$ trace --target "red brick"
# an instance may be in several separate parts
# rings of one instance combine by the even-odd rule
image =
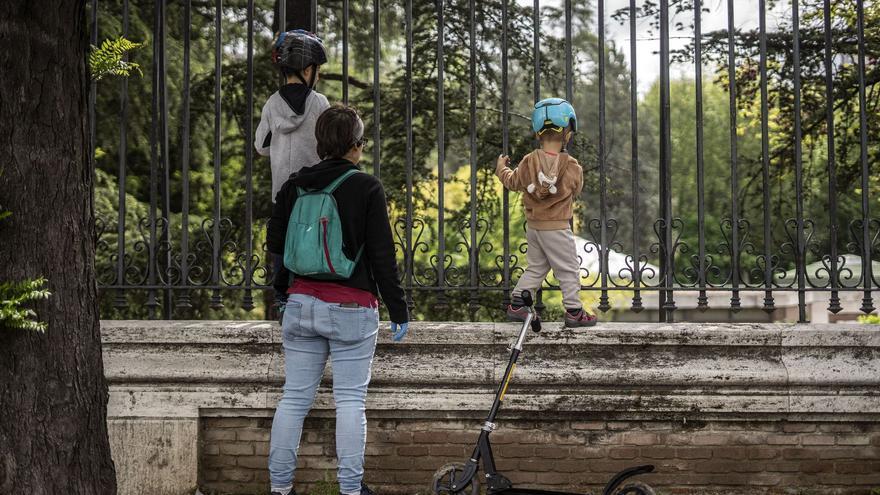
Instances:
[[[500,447],[494,447],[494,451],[497,458],[502,459],[514,459],[527,458],[529,459],[536,458],[534,451],[534,446],[510,445],[504,445]]]
[[[241,456],[236,458],[236,463],[239,467],[255,469],[264,470],[268,469],[268,461],[266,457],[258,456]]]
[[[691,439],[691,443],[694,445],[726,445],[730,443],[730,435],[717,433],[694,433]]]
[[[323,456],[325,453],[325,446],[318,444],[300,444],[297,454],[299,456]],[[333,450],[331,447],[329,450]]]
[[[628,432],[623,434],[623,443],[629,445],[654,445],[659,443],[659,439],[658,434],[641,432]]]
[[[735,464],[734,471],[741,473],[754,473],[761,472],[765,471],[766,466],[764,461],[752,460],[740,460]]]
[[[602,473],[615,474],[627,467],[627,462],[618,460],[598,460],[589,462],[589,470],[594,473]]]
[[[429,448],[429,452],[431,456],[449,457],[460,458],[469,455],[470,447],[463,445],[431,445]]]
[[[413,446],[401,446],[397,448],[397,454],[400,456],[425,456],[429,454],[429,447],[424,445],[415,445]]]
[[[523,471],[532,472],[552,472],[554,469],[554,465],[557,461],[552,460],[534,459],[530,459],[526,460],[520,460],[518,463],[518,468]]]
[[[403,443],[407,444],[416,443],[447,443],[442,439],[447,437],[445,434],[436,432],[411,432],[403,431],[399,432],[393,431],[368,431],[367,436],[367,443],[379,443],[383,444],[390,443]],[[432,440],[426,438],[429,434]],[[415,438],[419,435],[419,439]]]
[[[800,469],[800,463],[792,461],[784,461],[774,460],[768,463],[767,461],[765,470],[769,472],[798,472]]]
[[[870,445],[870,438],[866,435],[838,435],[836,438],[837,445]]]
[[[774,435],[772,434],[767,436],[767,443],[770,445],[797,445],[799,442],[799,437],[796,435]]]
[[[216,428],[242,428],[251,427],[255,428],[259,427],[259,418],[251,418],[240,417],[236,418],[222,418],[213,425]]]
[[[676,449],[673,447],[652,446],[648,447],[640,447],[640,456],[649,459],[663,459],[675,457]]]
[[[602,421],[590,421],[588,422],[571,422],[571,428],[574,430],[605,430],[605,423]]]
[[[262,456],[268,456],[269,450],[269,442],[254,442],[253,444],[254,450],[254,454]]]
[[[640,425],[636,422],[607,421],[606,426],[607,430],[627,430],[638,429]]]
[[[211,456],[203,458],[203,463],[206,467],[211,468],[221,468],[230,467],[235,465],[235,456]]]
[[[210,429],[204,432],[204,439],[211,441],[228,441],[235,440],[236,434],[235,430],[227,429]]]
[[[576,459],[591,459],[602,458],[606,456],[607,452],[606,448],[600,447],[573,446],[570,451],[571,458]]]
[[[634,459],[638,457],[639,453],[639,449],[636,447],[614,447],[609,449],[608,454],[611,459]]]
[[[781,484],[783,479],[782,475],[775,473],[757,473],[747,477],[745,480],[749,485],[758,486],[776,486]]]
[[[773,459],[779,457],[780,453],[779,449],[769,447],[757,446],[749,447],[747,451],[749,459]]]
[[[830,461],[807,461],[800,463],[800,472],[805,473],[825,473],[834,471],[834,463]]]
[[[426,486],[431,482],[433,473],[429,471],[399,471],[394,474],[394,478],[398,483],[411,484],[420,484]]]
[[[221,473],[221,477],[226,480],[231,481],[245,482],[253,480],[253,471],[245,469],[231,468],[229,469],[224,469]]]
[[[783,458],[789,460],[813,460],[817,459],[818,455],[817,450],[810,448],[787,448],[783,450]]]
[[[553,462],[553,471],[559,473],[576,473],[586,471],[588,468],[588,463],[583,460],[559,460]]]
[[[202,454],[205,455],[215,455],[219,454],[219,446],[215,444],[207,444],[209,445],[205,445],[202,449]]]
[[[563,459],[569,457],[570,448],[561,446],[540,446],[536,447],[532,447],[535,456],[544,459]]]
[[[540,472],[536,474],[536,478],[535,482],[538,487],[557,487],[567,485],[570,481],[570,476],[564,473],[548,472]]]
[[[705,447],[679,447],[676,449],[677,457],[684,459],[706,459],[711,458],[712,449]]]
[[[243,428],[239,429],[236,429],[236,438],[240,441],[269,441],[270,437],[270,430],[251,428]]]
[[[253,445],[249,443],[225,443],[220,445],[220,450],[221,454],[237,456],[244,455],[254,455],[254,450]]]
[[[854,430],[852,424],[842,423],[826,423],[824,424],[820,424],[819,427],[820,431],[835,433],[852,433]]]
[[[836,462],[834,466],[835,472],[841,474],[871,474],[880,473],[880,461],[876,462],[852,461],[854,462]]]
[[[586,442],[584,436],[575,434],[565,433],[558,434],[554,434],[552,438],[553,443],[561,445],[584,445]]]
[[[735,471],[735,462],[728,460],[710,460],[704,461],[697,462],[694,466],[694,471],[698,473],[729,473]]]
[[[831,435],[825,435],[819,434],[817,435],[801,435],[801,444],[806,446],[811,445],[835,445],[835,437]]]
[[[804,423],[796,422],[790,423],[786,422],[783,425],[782,431],[789,433],[797,433],[814,432],[816,429],[816,424],[812,423]]]
[[[718,447],[712,449],[713,455],[714,458],[725,459],[746,459],[746,449],[742,447]]]
[[[767,438],[768,434],[764,432],[737,432],[731,434],[731,443],[739,445],[762,445],[767,443]]]

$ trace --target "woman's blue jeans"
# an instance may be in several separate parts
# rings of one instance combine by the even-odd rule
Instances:
[[[366,434],[365,402],[378,332],[378,311],[372,308],[350,307],[327,303],[309,296],[292,294],[287,301],[282,326],[286,376],[282,397],[277,407],[272,426],[269,457],[270,478],[272,491],[292,488],[296,466],[296,454],[301,438],[303,422],[313,403],[328,357],[332,363],[333,391],[336,407],[336,447],[338,463],[338,478],[341,494],[359,492],[362,480]]]

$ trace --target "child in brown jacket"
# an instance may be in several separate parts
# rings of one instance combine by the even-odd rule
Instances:
[[[496,174],[507,189],[521,193],[527,221],[527,266],[513,291],[512,304],[508,306],[507,317],[514,321],[524,321],[527,313],[521,295],[524,290],[536,293],[551,269],[560,283],[565,309],[565,327],[591,327],[597,323],[597,317],[584,310],[579,296],[580,286],[580,265],[576,252],[575,240],[571,227],[574,198],[581,193],[583,185],[582,167],[565,150],[565,146],[578,125],[573,107],[565,99],[549,98],[536,103],[532,118],[533,129],[540,141],[541,148],[526,155],[515,169],[509,168],[510,159],[505,154],[499,157],[496,167]]]

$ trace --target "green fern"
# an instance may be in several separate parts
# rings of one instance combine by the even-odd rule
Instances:
[[[119,76],[128,77],[133,71],[143,76],[139,64],[124,60],[125,55],[129,52],[142,46],[142,43],[135,43],[123,37],[115,39],[109,39],[102,42],[100,49],[92,44],[89,56],[89,64],[92,77],[96,82],[107,76]]]
[[[0,282],[0,326],[11,328],[42,332],[46,330],[46,323],[35,321],[36,313],[31,309],[22,306],[30,301],[47,299],[51,294],[45,287],[46,279],[39,278],[35,280],[27,280],[20,282]]]

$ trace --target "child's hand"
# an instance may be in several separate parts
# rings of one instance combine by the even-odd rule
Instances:
[[[510,163],[510,159],[508,155],[501,154],[503,155],[499,155],[496,165],[496,173],[497,173],[504,168],[509,167]]]

